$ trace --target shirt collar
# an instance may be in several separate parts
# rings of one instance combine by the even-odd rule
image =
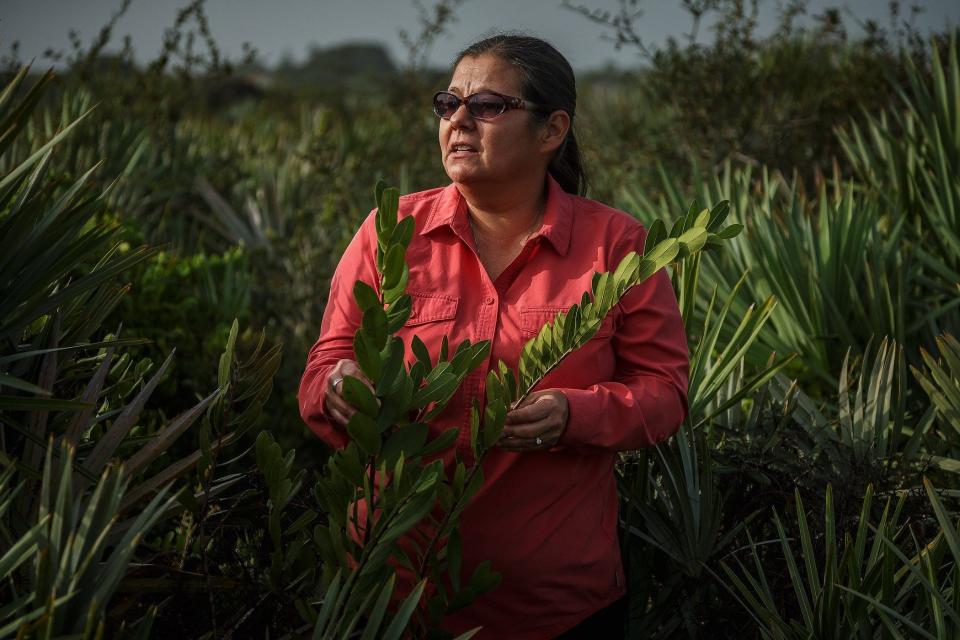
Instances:
[[[541,228],[531,239],[541,236],[547,239],[559,255],[565,256],[569,248],[574,211],[573,196],[564,191],[557,181],[548,172],[547,177],[547,200]],[[435,200],[434,205],[420,233],[426,235],[441,227],[448,227],[464,240],[472,237],[468,220],[468,205],[454,183],[443,189],[439,197]]]

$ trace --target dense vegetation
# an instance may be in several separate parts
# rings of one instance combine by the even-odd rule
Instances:
[[[382,441],[357,424],[352,447],[333,456],[301,425],[294,397],[307,350],[316,336],[333,265],[374,202],[370,189],[378,176],[408,192],[445,183],[436,152],[436,120],[424,105],[442,75],[415,67],[355,75],[356,83],[332,92],[308,84],[324,74],[286,65],[267,86],[241,72],[265,70],[224,61],[209,36],[201,1],[186,6],[158,58],[144,67],[102,52],[109,35],[72,55],[59,78],[16,65],[6,77],[0,108],[0,637],[199,637],[398,636],[407,624],[421,630],[496,583],[496,566],[456,579],[456,513],[475,486],[467,466],[448,477],[420,461],[445,443],[425,443],[415,422]],[[960,631],[960,539],[955,488],[960,466],[960,194],[960,78],[956,34],[935,34],[929,41],[874,25],[853,37],[834,13],[804,23],[788,13],[774,35],[760,37],[745,2],[685,3],[719,22],[710,44],[672,42],[653,52],[635,38],[627,1],[618,16],[576,9],[646,58],[641,71],[592,74],[582,79],[580,121],[593,197],[631,212],[656,232],[653,240],[684,239],[666,255],[688,333],[691,355],[690,414],[679,435],[654,449],[623,454],[617,470],[621,496],[621,541],[628,566],[631,637],[952,638]],[[451,592],[389,604],[394,585],[385,561],[403,527],[415,526],[436,503],[448,512],[443,545],[420,558],[427,582],[455,581]],[[362,465],[372,459],[407,473],[383,499],[396,518],[364,555],[343,534],[349,502],[370,492]],[[440,401],[484,347],[451,351],[384,384],[382,399],[410,384],[412,407]],[[370,314],[368,366],[396,361],[385,328],[402,319],[402,290],[386,300],[357,299]],[[518,388],[499,370],[474,435],[478,451]],[[416,45],[440,34],[450,3],[441,3]],[[598,301],[620,290],[620,275],[595,282]],[[384,221],[384,249],[404,238]],[[193,20],[199,37],[181,35]],[[368,50],[353,61],[382,59]]]

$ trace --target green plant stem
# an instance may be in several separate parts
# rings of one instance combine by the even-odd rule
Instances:
[[[425,577],[427,565],[427,561],[433,548],[439,540],[443,531],[449,526],[454,514],[458,513],[461,508],[461,503],[466,493],[466,487],[470,486],[472,480],[481,467],[486,456],[486,452],[481,457],[477,459],[466,477],[463,485],[464,489],[456,499],[453,506],[444,516],[430,540],[421,558],[421,562],[417,576],[417,581],[421,580]]]
[[[336,620],[341,608],[349,602],[349,597],[358,577],[362,572],[364,565],[370,554],[370,550],[378,545],[377,537],[388,528],[388,526],[412,498],[412,493],[388,515],[375,523],[372,528],[371,541],[364,544],[355,570],[351,572],[331,613],[330,620]],[[371,529],[370,524],[373,512],[367,514],[367,529]]]
[[[518,406],[532,393],[533,389],[555,369],[571,354],[582,345],[578,345],[566,351],[549,367],[545,371],[545,372],[531,383],[526,390],[519,394],[517,399],[511,405],[511,411]]]
[[[470,486],[471,482],[479,471],[486,456],[486,452],[475,461],[465,479],[463,486],[464,490],[457,498],[452,508],[447,512],[428,544],[421,558],[421,563],[417,574],[418,581],[426,576],[427,561],[434,547],[438,542],[442,533],[449,525],[454,516],[461,508],[461,503],[466,493],[465,489]],[[520,403],[528,397],[534,388],[568,356],[576,349],[572,348],[565,352],[540,376],[511,404],[511,410],[516,408]]]
[[[369,491],[364,497],[367,504],[367,513],[366,522],[364,528],[364,546],[368,545],[371,529],[370,523],[373,516],[375,486],[376,478],[376,470],[375,468],[376,456],[372,455],[369,460],[369,482],[370,484]],[[355,502],[355,527],[358,525],[356,507]]]
[[[359,527],[359,515],[358,511],[359,507],[359,499],[353,499],[353,515],[352,517],[354,525],[355,530],[359,532],[360,528]]]

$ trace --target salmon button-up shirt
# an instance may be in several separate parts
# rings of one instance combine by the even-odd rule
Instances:
[[[489,560],[502,577],[500,586],[444,620],[446,628],[457,633],[483,625],[479,638],[551,639],[626,593],[617,532],[617,496],[613,469],[617,452],[651,446],[673,435],[687,413],[688,352],[677,300],[664,270],[627,292],[603,322],[596,336],[548,375],[536,389],[559,389],[568,399],[569,419],[557,447],[520,453],[494,448],[483,461],[484,484],[461,518],[462,575],[468,577],[480,561]],[[486,373],[501,360],[516,370],[521,349],[557,311],[569,309],[590,287],[594,271],[612,271],[629,251],[642,251],[646,231],[633,217],[597,202],[567,193],[548,175],[548,196],[540,230],[530,237],[516,259],[492,282],[478,258],[466,203],[454,184],[401,197],[399,215],[415,217],[415,233],[407,254],[413,312],[399,333],[407,348],[408,366],[415,361],[409,346],[412,335],[420,336],[436,360],[443,335],[448,337],[452,349],[463,340],[491,342],[489,361],[469,375],[443,412],[430,424],[431,438],[454,426],[461,430],[454,448],[463,459],[471,460],[469,414],[472,399],[483,401]],[[355,359],[351,344],[362,319],[351,292],[357,278],[376,285],[376,231],[372,212],[350,243],[335,272],[318,339],[310,351],[298,396],[302,418],[318,436],[334,448],[346,445],[349,436],[326,415],[323,397],[329,372],[341,358]],[[444,460],[452,465],[455,454],[450,450]]]

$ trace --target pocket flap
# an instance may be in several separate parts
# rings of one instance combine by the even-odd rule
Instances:
[[[451,296],[421,292],[407,292],[411,297],[411,312],[405,326],[414,326],[431,322],[455,319],[457,310],[459,299]]]

